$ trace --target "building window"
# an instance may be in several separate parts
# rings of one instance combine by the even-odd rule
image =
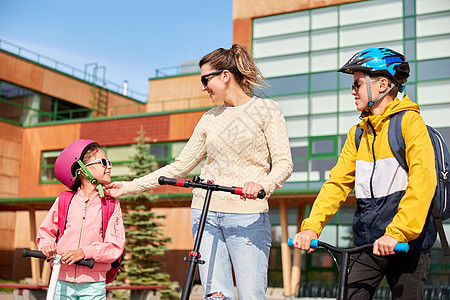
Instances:
[[[41,167],[40,182],[43,183],[57,183],[59,182],[54,172],[54,166],[56,159],[61,152],[63,150],[58,150],[60,151],[44,151],[42,152],[41,163]]]

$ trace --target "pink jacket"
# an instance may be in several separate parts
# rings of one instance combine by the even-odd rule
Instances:
[[[123,253],[125,242],[125,235],[121,209],[119,201],[116,200],[114,212],[109,221],[106,231],[104,242],[102,236],[102,214],[101,201],[97,193],[91,200],[85,198],[81,189],[77,190],[70,204],[64,233],[56,245],[56,250],[58,254],[62,254],[67,251],[81,248],[85,254],[85,259],[95,259],[95,264],[92,270],[84,266],[62,264],[60,269],[59,280],[74,282],[98,282],[106,280],[106,273],[110,268],[110,264],[118,258]],[[58,226],[58,197],[40,226],[36,239],[39,251],[44,246],[55,243]]]

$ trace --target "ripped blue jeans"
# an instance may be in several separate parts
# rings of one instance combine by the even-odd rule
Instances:
[[[205,295],[205,299],[235,299],[235,291],[233,281],[232,268],[234,271],[239,300],[262,300],[266,298],[268,263],[271,241],[271,226],[268,213],[244,214],[224,213],[209,211],[207,217],[200,247],[201,258],[206,264],[199,264],[200,277]],[[194,241],[197,233],[202,209],[191,209],[191,222]]]

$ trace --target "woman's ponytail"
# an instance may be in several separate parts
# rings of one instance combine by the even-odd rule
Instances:
[[[226,49],[220,48],[206,55],[200,60],[199,64],[201,68],[204,64],[210,63],[211,67],[217,70],[229,70],[234,76],[236,80],[245,93],[250,96],[253,96],[255,87],[259,88],[268,85],[245,47],[235,43],[230,49]]]

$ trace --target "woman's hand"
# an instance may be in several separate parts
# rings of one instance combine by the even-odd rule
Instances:
[[[296,234],[293,239],[293,246],[301,250],[306,250],[308,254],[312,252],[316,249],[310,247],[311,243],[312,240],[317,239],[318,239],[318,236],[314,231],[307,229]]]
[[[264,189],[263,188],[260,184],[259,184],[252,182],[246,182],[242,190],[242,194],[240,198],[244,200],[247,199],[256,199],[259,191]]]
[[[80,260],[85,258],[85,254],[82,249],[77,249],[75,250],[71,250],[67,251],[62,255],[61,256],[61,260],[66,264],[70,265],[75,263],[76,262],[80,261]]]
[[[56,254],[56,250],[55,245],[47,245],[43,247],[42,246],[41,252],[49,259],[53,258]]]
[[[104,190],[105,194],[111,197],[116,198],[120,196],[124,195],[123,185],[121,181],[116,181],[118,182],[111,182],[110,184],[104,185]]]

